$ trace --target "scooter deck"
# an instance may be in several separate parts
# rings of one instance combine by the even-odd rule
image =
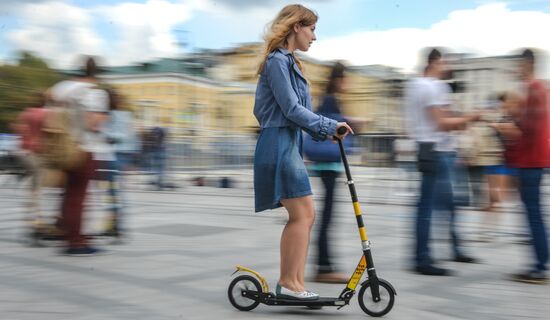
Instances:
[[[287,299],[283,299],[274,297],[272,298],[267,298],[264,303],[268,305],[293,306],[342,306],[346,305],[345,301],[337,298],[331,297],[321,297],[315,300],[309,300]]]

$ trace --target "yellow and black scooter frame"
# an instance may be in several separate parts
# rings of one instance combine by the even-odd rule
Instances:
[[[362,214],[355,187],[351,174],[342,141],[337,139],[339,146],[346,175],[347,181],[353,205],[362,246],[363,254],[354,272],[350,278],[345,288],[338,297],[321,297],[317,300],[303,300],[283,299],[277,298],[275,294],[269,291],[269,287],[266,280],[257,272],[251,269],[241,266],[237,266],[236,272],[244,272],[249,273],[259,280],[263,292],[252,290],[242,290],[242,296],[259,302],[268,305],[291,306],[305,306],[313,308],[327,306],[334,306],[340,308],[348,304],[355,293],[358,285],[362,287],[369,285],[366,289],[370,288],[372,300],[377,303],[380,299],[379,285],[383,285],[390,291],[392,295],[397,295],[394,287],[388,282],[377,277],[371,252],[370,242],[368,238],[362,217]],[[366,270],[368,278],[360,283],[362,277]],[[377,316],[383,315],[370,314]],[[342,134],[346,132],[338,132]]]

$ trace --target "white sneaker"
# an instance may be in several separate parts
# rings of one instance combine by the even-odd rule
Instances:
[[[277,284],[276,289],[276,294],[277,298],[289,299],[306,300],[315,300],[319,299],[319,295],[315,293],[308,291],[293,291],[281,286],[280,284]]]

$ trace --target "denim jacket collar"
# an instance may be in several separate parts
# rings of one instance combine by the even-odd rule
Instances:
[[[301,71],[297,64],[295,62],[293,58],[293,62],[292,65],[294,70],[303,80],[307,82],[307,81]]]
[[[292,55],[292,54],[288,49],[284,48],[277,48],[276,50],[280,52],[285,55]]]
[[[285,48],[278,48],[271,52],[269,56],[269,57],[273,56],[277,51],[282,54],[286,56],[290,57],[292,67],[296,74],[298,74],[303,80],[307,82],[307,81],[302,73],[300,69],[295,61],[293,54],[287,49]]]

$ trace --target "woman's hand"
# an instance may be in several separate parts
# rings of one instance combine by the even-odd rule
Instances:
[[[335,138],[343,140],[349,133],[354,134],[354,133],[351,127],[345,122],[338,122],[336,128],[336,134],[334,135],[334,139]],[[341,134],[337,132],[341,131],[343,131],[339,128],[344,128],[346,129],[345,133]]]

